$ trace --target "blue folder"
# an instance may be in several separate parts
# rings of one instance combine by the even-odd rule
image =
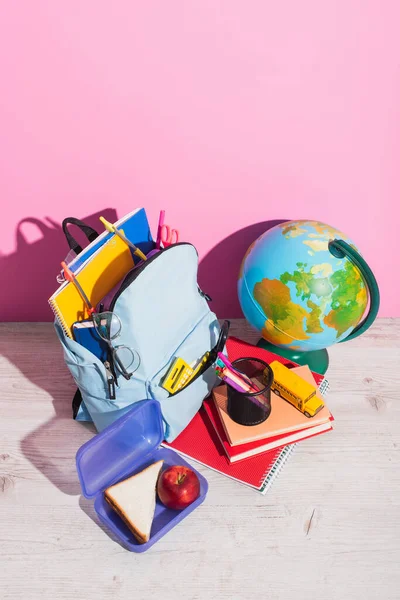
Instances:
[[[91,352],[104,363],[108,357],[108,346],[106,342],[99,337],[93,324],[89,319],[73,325],[72,329],[75,340]],[[83,401],[82,401],[75,418],[78,421],[92,422],[92,419]],[[86,327],[82,327],[81,324],[86,324],[90,325]]]
[[[125,236],[141,250],[146,256],[155,246],[151,233],[145,210],[143,208],[135,211],[118,220],[115,224],[118,229],[123,229]],[[72,272],[76,272],[83,263],[91,256],[107,241],[115,234],[105,231],[89,245],[71,262],[69,266]],[[136,263],[138,258],[131,253]],[[100,222],[99,220],[99,226],[102,226]]]
[[[100,338],[91,319],[88,319],[72,325],[72,330],[75,341],[76,341],[87,349],[104,363],[107,359],[108,351],[108,346],[106,342]]]

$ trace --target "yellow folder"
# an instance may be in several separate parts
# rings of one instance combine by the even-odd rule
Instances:
[[[93,306],[97,305],[127,273],[134,265],[130,250],[123,240],[114,235],[94,254],[89,258],[75,274],[77,279]],[[89,317],[86,307],[74,284],[70,282],[64,282],[51,297],[49,303],[67,336],[72,338],[71,325],[76,322]]]

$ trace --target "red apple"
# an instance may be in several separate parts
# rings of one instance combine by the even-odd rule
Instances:
[[[167,507],[173,509],[180,510],[185,508],[198,498],[200,491],[200,483],[198,478],[194,471],[185,466],[173,465],[162,472],[158,480],[157,487],[157,491],[160,501]]]

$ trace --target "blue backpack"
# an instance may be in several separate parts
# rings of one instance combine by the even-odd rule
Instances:
[[[115,394],[110,393],[109,378],[110,374],[103,362],[82,345],[66,336],[59,324],[55,321],[55,328],[63,348],[65,361],[79,389],[75,399],[83,402],[75,402],[75,417],[79,420],[92,420],[99,432],[127,412],[135,402],[155,398],[160,404],[164,423],[165,439],[171,442],[187,426],[218,381],[211,364],[178,393],[171,395],[160,385],[171,366],[174,358],[181,357],[189,364],[199,360],[206,352],[215,348],[221,331],[217,318],[208,306],[207,297],[200,289],[197,282],[198,256],[195,247],[188,243],[179,243],[160,250],[127,274],[112,300],[108,309],[118,315],[122,325],[118,343],[133,349],[139,354],[140,365],[129,380],[116,373]]]

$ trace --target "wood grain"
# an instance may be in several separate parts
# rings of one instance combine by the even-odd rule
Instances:
[[[75,451],[94,434],[93,427],[75,423],[70,417],[74,385],[64,364],[61,350],[51,324],[0,324],[0,598],[13,600],[80,599],[91,600],[133,598],[232,600],[260,598],[289,600],[332,599],[395,600],[399,599],[400,517],[400,320],[381,319],[365,334],[356,340],[331,348],[328,376],[332,387],[327,401],[336,419],[334,432],[300,443],[275,485],[265,497],[218,474],[201,467],[211,486],[205,503],[143,556],[128,553],[97,524],[92,502],[81,497],[75,467]],[[232,334],[253,342],[258,337],[243,320],[232,321]]]

